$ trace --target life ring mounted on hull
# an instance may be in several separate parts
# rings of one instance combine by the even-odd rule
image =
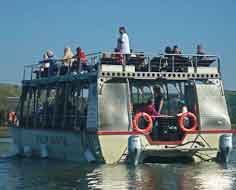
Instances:
[[[144,112],[141,112],[137,113],[134,117],[133,121],[133,125],[132,126],[135,131],[140,132],[144,134],[148,134],[152,131],[153,125],[152,117],[148,114]],[[143,118],[147,121],[147,125],[143,128],[140,128],[139,126],[139,122],[141,118]]]
[[[189,112],[184,112],[186,113],[181,114],[178,119],[178,123],[180,128],[183,132],[189,132],[196,131],[198,126],[197,118],[193,113]],[[190,121],[190,126],[188,127],[185,126],[185,118],[188,118]]]

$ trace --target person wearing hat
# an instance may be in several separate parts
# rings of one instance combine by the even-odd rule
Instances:
[[[49,58],[53,58],[54,56],[54,55],[53,51],[49,50],[48,49],[46,53],[48,57]]]
[[[54,59],[54,55],[53,51],[49,50],[47,50],[46,54],[48,58],[46,61],[47,61],[49,70],[49,75],[52,76],[57,74],[58,69],[56,65],[56,60]]]
[[[42,76],[43,77],[45,77],[49,75],[47,74],[51,75],[55,75],[57,71],[57,68],[55,62],[56,64],[56,60],[54,58],[54,54],[51,50],[47,50],[46,53],[43,54],[43,60],[39,61],[39,64],[41,64],[40,68]]]
[[[118,39],[117,44],[117,48],[119,51],[120,52],[123,54],[130,54],[130,48],[129,39],[128,35],[124,26],[120,26],[122,27],[119,27],[119,31],[120,37]]]

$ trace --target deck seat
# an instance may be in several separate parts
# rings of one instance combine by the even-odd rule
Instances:
[[[116,65],[121,65],[122,63],[120,59],[119,58],[111,57],[104,57],[106,58],[101,58],[101,64],[105,64]]]
[[[145,66],[145,59],[144,55],[137,55],[133,56],[128,56],[127,59],[126,64],[129,65],[133,65],[135,66],[135,70],[138,71],[147,71],[147,67],[148,68],[146,64]]]
[[[217,60],[215,59],[209,58],[205,57],[207,58],[203,57],[203,59],[198,60],[197,65],[197,66],[208,67]]]
[[[173,60],[174,60],[174,72],[181,72],[186,71],[187,67],[192,65],[189,59],[189,58],[181,56],[174,56],[174,59],[173,59],[173,56],[167,56],[163,57],[155,57],[151,60],[150,65],[151,63],[151,71],[158,72],[162,71],[171,72],[173,68]]]

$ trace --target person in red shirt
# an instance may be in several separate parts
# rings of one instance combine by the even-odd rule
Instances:
[[[154,121],[155,119],[156,121],[156,117],[160,115],[158,111],[156,110],[154,101],[153,99],[149,99],[147,103],[142,109],[141,111],[146,113],[150,115]]]
[[[153,134],[157,133],[158,129],[158,118],[156,117],[160,116],[160,113],[156,110],[154,100],[152,97],[151,99],[149,99],[147,103],[141,110],[141,111],[146,113],[150,115],[152,119],[153,123],[153,130],[152,128]]]
[[[87,63],[88,61],[86,56],[83,50],[79,47],[76,49],[76,54],[72,57],[76,59],[76,60],[73,64],[72,69],[78,71],[85,71],[87,70],[88,72],[88,67]]]

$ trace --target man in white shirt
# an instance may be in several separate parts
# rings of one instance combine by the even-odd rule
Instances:
[[[129,38],[127,33],[125,27],[124,28],[123,26],[119,28],[120,38],[118,40],[117,48],[119,51],[120,52],[123,54],[130,54],[130,51]]]

